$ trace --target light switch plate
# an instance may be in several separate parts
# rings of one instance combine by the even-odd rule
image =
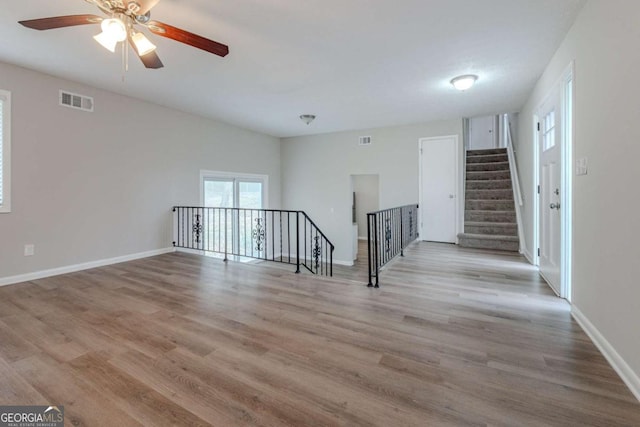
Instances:
[[[582,157],[584,158],[577,159],[576,162],[576,175],[579,176],[583,175],[587,175],[588,171],[588,161],[586,157]]]
[[[25,244],[24,249],[24,256],[33,256],[35,252],[35,248],[33,244]]]

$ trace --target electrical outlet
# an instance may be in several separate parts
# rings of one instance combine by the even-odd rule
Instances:
[[[33,256],[35,253],[35,246],[32,244],[25,244],[24,247],[24,256]]]

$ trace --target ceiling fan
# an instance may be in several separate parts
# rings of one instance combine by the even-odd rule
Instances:
[[[114,53],[118,43],[130,44],[146,68],[156,69],[164,67],[155,51],[157,47],[141,32],[137,30],[139,26],[147,28],[151,33],[177,41],[203,50],[222,57],[226,56],[229,51],[228,46],[158,21],[151,20],[151,10],[160,0],[84,0],[97,6],[108,17],[104,18],[96,15],[87,14],[63,16],[21,21],[18,22],[28,28],[39,30],[45,30],[82,25],[95,24],[101,24],[102,32],[93,38],[107,49]]]

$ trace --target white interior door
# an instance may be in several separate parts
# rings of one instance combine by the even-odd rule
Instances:
[[[542,106],[539,114],[540,122],[539,129],[540,169],[539,173],[540,185],[539,205],[540,231],[540,247],[539,266],[541,274],[559,296],[561,292],[561,261],[562,257],[561,248],[561,200],[562,190],[561,185],[562,169],[561,165],[563,136],[560,85],[552,93]]]
[[[458,215],[457,202],[458,176],[458,139],[455,135],[445,137],[421,139],[420,161],[421,169],[421,200],[420,204],[421,220],[421,240],[439,242],[456,243]]]
[[[491,149],[497,147],[497,140],[498,134],[496,126],[496,116],[488,116],[484,117],[474,117],[469,120],[469,149],[473,150],[478,149]]]

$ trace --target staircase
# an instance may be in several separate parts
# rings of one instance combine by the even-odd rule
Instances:
[[[460,246],[472,248],[492,249],[517,252],[519,248],[519,242],[513,193],[507,149],[490,149],[486,150],[468,150],[466,162],[465,219],[464,233],[458,234]]]

